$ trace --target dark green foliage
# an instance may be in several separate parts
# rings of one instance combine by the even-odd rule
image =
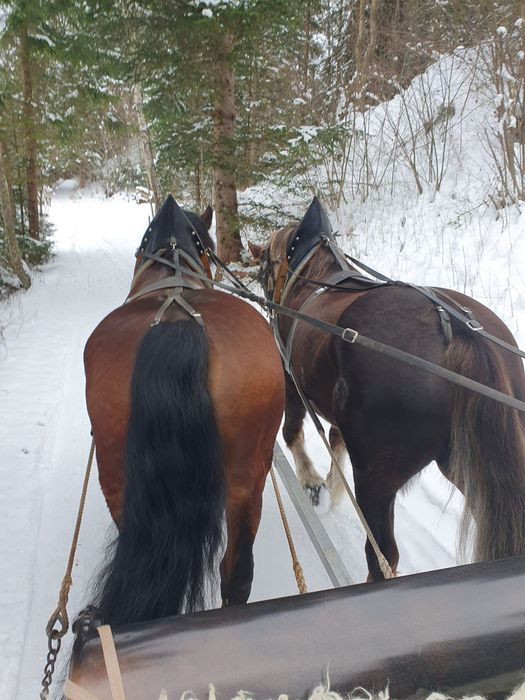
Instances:
[[[54,228],[44,216],[41,223],[41,240],[35,240],[26,235],[18,233],[16,238],[21,252],[22,259],[29,268],[36,268],[50,261],[53,257],[53,234]],[[5,252],[5,246],[4,233],[0,225],[0,297],[4,296],[21,288],[20,282],[16,276],[10,271]]]
[[[17,241],[21,252],[22,258],[29,267],[37,267],[51,260],[53,256],[53,236],[54,228],[45,217],[42,221],[42,240],[36,240],[30,238],[30,237],[21,233],[17,233]],[[0,223],[0,265],[6,267],[7,265],[4,255],[4,233]]]
[[[23,260],[31,267],[37,267],[49,261],[53,255],[53,243],[51,239],[46,237],[41,240],[34,240],[25,235],[19,235],[17,238],[22,255]],[[1,237],[0,239],[0,246],[1,244]]]

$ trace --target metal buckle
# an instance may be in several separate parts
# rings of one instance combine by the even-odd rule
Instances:
[[[475,319],[470,319],[466,321],[466,325],[468,326],[470,330],[475,331],[479,331],[483,330],[483,326]]]
[[[351,343],[355,343],[359,334],[356,330],[349,328],[345,328],[341,336],[341,339],[346,342]]]

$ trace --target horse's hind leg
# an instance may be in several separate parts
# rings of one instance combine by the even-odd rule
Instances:
[[[345,491],[345,487],[338,468],[333,458],[332,458],[330,471],[327,478],[326,483],[330,493],[332,505],[337,505],[341,500]],[[329,441],[336,460],[341,469],[343,469],[344,461],[346,454],[346,447],[341,433],[337,427],[331,426],[329,434]]]
[[[395,498],[399,485],[388,485],[373,472],[364,472],[354,469],[355,490],[358,503],[382,553],[388,561],[393,572],[396,573],[399,557],[399,553],[394,535],[394,512]],[[369,580],[381,580],[385,577],[381,571],[377,557],[372,546],[367,538],[365,549],[369,572]]]
[[[285,414],[283,429],[283,436],[288,447],[293,455],[299,482],[306,492],[315,506],[319,504],[321,489],[324,485],[324,480],[317,472],[305,450],[304,443],[304,432],[302,427],[306,412],[305,408],[291,378],[286,374],[286,391]]]
[[[234,485],[229,485],[229,494],[226,506],[227,545],[220,567],[221,583],[221,594],[223,605],[241,604],[247,602],[251,591],[253,576],[253,545],[260,521],[262,509],[262,494],[268,468],[260,471],[255,482],[250,488],[244,488],[241,484],[236,489]]]

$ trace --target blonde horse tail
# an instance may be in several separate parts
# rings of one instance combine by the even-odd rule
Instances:
[[[523,418],[517,410],[455,385],[451,385],[452,410],[450,479],[464,494],[466,507],[460,524],[459,548],[464,557],[469,548],[472,517],[475,524],[473,555],[475,560],[489,560],[513,556],[525,553],[525,439]],[[511,363],[516,360],[510,356],[508,365],[504,363],[503,351],[498,351],[492,343],[480,337],[473,338],[457,333],[447,351],[444,366],[454,371],[512,396],[518,380],[511,377]],[[525,392],[525,380],[522,375],[521,380]]]

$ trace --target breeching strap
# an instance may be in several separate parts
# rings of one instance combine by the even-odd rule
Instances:
[[[379,280],[396,285],[400,285],[407,286],[417,291],[431,301],[437,306],[443,307],[448,313],[468,327],[472,331],[484,337],[510,352],[519,356],[525,359],[525,352],[492,334],[488,333],[474,317],[470,309],[460,305],[447,294],[443,291],[402,282],[396,281],[375,270],[364,263],[348,255],[344,255],[351,262]]]
[[[72,580],[72,571],[85,504],[88,486],[95,450],[95,443],[93,437],[85,473],[75,527],[65,574],[61,586],[58,603],[47,624],[46,631],[49,649],[42,683],[43,689],[40,694],[41,700],[48,698],[57,655],[60,649],[61,639],[67,632],[69,628],[69,621],[67,611],[67,606]],[[58,623],[59,627],[55,628]]]

